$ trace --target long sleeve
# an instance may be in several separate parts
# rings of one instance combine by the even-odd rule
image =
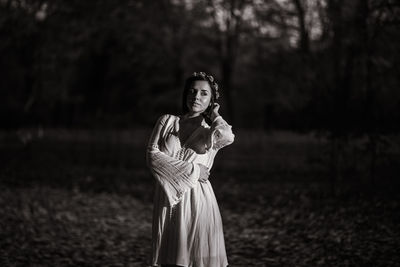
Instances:
[[[233,134],[232,130],[232,126],[230,126],[221,116],[217,116],[219,117],[215,118],[211,125],[210,130],[210,134],[209,139],[208,146],[213,149],[216,150],[220,149],[234,142],[235,135]]]
[[[158,148],[161,141],[161,137],[163,129],[166,125],[169,115],[163,115],[157,122],[157,123],[153,130],[147,149],[146,160],[151,172],[163,189],[169,201],[170,206],[172,206],[179,202],[184,193],[188,190],[192,188],[197,184],[200,172],[198,164],[188,162],[176,159],[164,153]]]

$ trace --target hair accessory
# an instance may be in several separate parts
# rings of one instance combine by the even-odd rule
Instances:
[[[220,97],[218,84],[216,82],[213,76],[211,75],[209,75],[204,72],[195,72],[191,75],[194,77],[200,77],[205,80],[208,81],[215,93],[215,98],[216,100]]]

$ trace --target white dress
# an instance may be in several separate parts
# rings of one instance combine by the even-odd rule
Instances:
[[[171,264],[192,267],[224,267],[228,265],[225,247],[221,217],[217,202],[211,185],[209,181],[203,182],[198,181],[200,172],[199,163],[204,165],[211,169],[215,156],[219,149],[233,142],[234,136],[229,125],[219,115],[210,126],[203,120],[201,126],[196,129],[183,145],[179,138],[179,117],[171,115],[163,115],[158,121],[153,131],[147,151],[147,163],[156,181],[154,201],[152,236],[152,266],[159,266],[163,264]]]

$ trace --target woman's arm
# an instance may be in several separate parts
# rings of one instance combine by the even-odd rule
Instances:
[[[146,160],[149,168],[153,175],[163,188],[167,196],[171,206],[179,202],[183,194],[188,190],[196,185],[200,176],[200,166],[197,164],[175,159],[160,151],[159,146],[162,130],[167,122],[169,115],[163,115],[157,122],[154,128],[147,147]]]

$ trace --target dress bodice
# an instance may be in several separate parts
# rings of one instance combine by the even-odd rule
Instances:
[[[209,143],[210,141],[211,129],[209,125],[203,121],[199,127],[192,133],[184,143],[181,143],[179,136],[179,122],[180,118],[178,116],[174,116],[170,115],[172,116],[166,121],[165,128],[163,132],[164,137],[161,142],[160,146],[160,150],[172,157],[177,159],[204,165],[211,169],[216,150],[210,149],[211,147]]]
[[[163,188],[168,198],[169,203],[172,206],[179,202],[184,193],[193,188],[199,184],[200,170],[200,163],[211,170],[215,156],[219,149],[233,142],[234,138],[231,128],[221,117],[217,117],[210,126],[203,120],[197,129],[193,131],[186,141],[182,144],[179,138],[179,117],[171,115],[163,115],[158,121],[154,129],[149,142],[147,153],[147,163],[153,175],[159,182]]]

